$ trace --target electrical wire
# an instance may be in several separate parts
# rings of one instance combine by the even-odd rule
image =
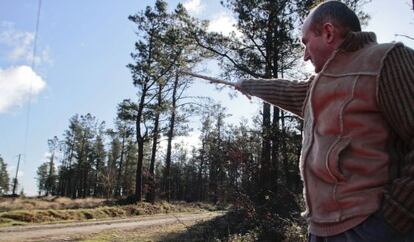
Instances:
[[[29,135],[30,123],[31,110],[32,92],[33,87],[33,83],[31,80],[30,85],[28,101],[26,117],[25,132],[24,136],[23,157],[25,161],[27,157],[26,155]],[[40,20],[40,15],[42,3],[42,0],[39,0],[38,3],[37,16],[35,29],[34,38],[33,48],[31,64],[31,69],[34,71],[36,63],[37,41],[38,39],[39,26]]]

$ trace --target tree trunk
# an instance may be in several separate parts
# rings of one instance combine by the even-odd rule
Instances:
[[[154,174],[155,162],[157,148],[159,133],[159,121],[162,103],[162,84],[159,84],[159,87],[157,95],[157,109],[155,113],[154,121],[153,136],[153,140],[151,156],[149,172],[149,178],[148,187],[149,189],[146,198],[147,202],[154,203],[155,201],[155,178]]]
[[[73,174],[72,167],[72,160],[74,153],[74,149],[73,145],[71,145],[70,152],[70,154],[68,158],[68,167],[66,174],[64,175],[68,177],[67,178],[64,191],[64,196],[69,197],[72,195],[72,184],[71,186],[72,180],[72,172]]]
[[[144,106],[145,102],[146,91],[146,85],[144,85],[143,91],[141,95],[138,107],[138,109],[136,121],[136,137],[138,149],[137,166],[136,172],[135,193],[134,201],[139,203],[142,199],[142,172],[144,152],[144,136],[146,135],[142,135],[141,130],[141,124]]]
[[[204,165],[204,161],[205,157],[204,153],[205,143],[203,139],[202,142],[202,149],[200,155],[200,165],[198,173],[198,188],[199,192],[198,197],[198,201],[201,201],[205,198],[203,197],[204,191],[203,179],[202,174]]]
[[[174,132],[176,117],[176,108],[177,96],[176,98],[177,92],[179,79],[178,72],[175,77],[172,96],[171,116],[170,117],[168,136],[167,148],[166,157],[165,179],[166,184],[165,189],[166,200],[170,202],[171,186],[171,180],[170,173],[171,161],[172,141],[174,136]]]
[[[278,187],[279,171],[279,160],[280,162],[279,155],[279,119],[280,119],[279,115],[280,111],[279,108],[278,108],[274,106],[273,109],[272,131],[272,183],[272,193],[277,194]]]
[[[116,183],[115,195],[117,196],[121,196],[121,181],[123,165],[124,154],[125,146],[126,134],[124,133],[123,132],[122,137],[121,152],[120,157],[120,161],[119,165],[117,178]]]
[[[48,196],[51,188],[52,178],[52,174],[54,163],[53,165],[54,157],[54,153],[52,153],[50,160],[49,168],[49,172],[47,180],[46,194],[44,195]]]
[[[261,156],[260,179],[260,187],[265,190],[268,190],[269,181],[270,177],[270,173],[271,145],[271,137],[270,110],[270,104],[266,103],[263,103],[263,113],[262,136],[262,147]]]
[[[261,203],[265,202],[265,198],[270,190],[271,178],[271,142],[272,138],[271,115],[271,106],[267,103],[263,103],[263,109],[262,140],[263,140],[261,156],[260,178],[259,182],[262,189],[262,193],[259,197],[259,202]],[[265,74],[266,78],[272,78],[272,59],[273,47],[272,38],[273,26],[272,24],[273,18],[272,14],[270,14],[267,27],[265,49],[265,55],[266,61]]]
[[[125,160],[125,170],[124,175],[122,179],[123,195],[129,196],[130,194],[130,186],[127,184],[131,184],[128,181],[128,179],[133,179],[131,178],[133,177],[129,178],[129,174],[128,170],[130,165],[129,162],[128,154],[129,152],[129,144],[128,144],[126,152],[127,158]]]
[[[286,146],[287,138],[285,123],[285,114],[282,110],[281,117],[282,126],[281,131],[281,145],[283,161],[283,168],[286,181],[286,186],[289,190],[291,185],[290,178],[289,168],[288,159],[288,151]]]

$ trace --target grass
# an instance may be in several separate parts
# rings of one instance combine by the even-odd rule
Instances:
[[[180,233],[186,231],[186,226],[182,224],[171,224],[163,226],[153,226],[143,229],[124,231],[116,230],[108,231],[96,235],[80,237],[76,239],[77,241],[88,242],[127,242],[150,241],[164,241],[168,238],[170,234]],[[187,226],[193,226],[195,223],[187,223]]]
[[[303,242],[307,241],[302,227],[292,221],[286,224],[280,224],[275,227],[279,236],[268,238],[264,238],[261,234],[260,229],[238,211],[232,211],[225,215],[201,222],[194,222],[183,224],[178,223],[161,226],[154,226],[125,231],[112,230],[93,235],[88,235],[76,238],[75,241],[90,242],[124,242],[134,242],[149,241],[156,242],[160,241],[167,242],[197,242],[201,241],[206,242],[218,242],[222,241],[231,242],[277,241],[282,242]]]
[[[97,234],[77,237],[76,241],[94,242],[103,241],[165,241],[169,242],[182,241],[223,241],[236,242],[265,241],[300,242],[306,241],[306,226],[293,219],[281,218],[275,213],[265,219],[261,217],[253,217],[240,210],[234,210],[223,216],[217,217],[211,220],[198,223],[192,222],[186,222],[186,224],[170,224],[162,226],[152,226],[146,228],[126,231],[112,230]],[[117,205],[116,200],[109,201],[89,198],[85,199],[51,198],[32,199],[1,198],[0,203],[0,226],[12,226],[39,223],[61,223],[75,221],[81,221],[129,217],[141,215],[171,213],[217,211],[225,208],[205,203],[190,203],[180,202],[168,203],[163,201],[153,204],[143,202],[130,205]]]
[[[130,205],[102,205],[105,204],[116,204],[112,201],[108,202],[101,199],[83,199],[71,200],[67,198],[58,198],[48,201],[44,199],[13,199],[13,201],[7,201],[3,198],[1,202],[1,206],[3,212],[0,212],[0,227],[40,223],[68,222],[106,219],[115,218],[122,218],[141,215],[146,215],[167,213],[188,212],[197,212],[218,210],[217,206],[201,203],[169,203],[161,201],[154,204],[143,202]]]
[[[53,197],[31,198],[10,198],[0,197],[0,212],[4,212],[16,210],[30,210],[35,209],[39,210],[58,209],[72,209],[89,208],[93,208],[101,206],[111,205],[115,203],[115,200],[111,200],[95,198],[76,199],[72,199],[64,197]]]
[[[303,242],[307,241],[306,230],[302,220],[297,220],[293,218],[282,218],[277,214],[272,214],[270,218],[265,219],[264,217],[252,217],[245,209],[241,209],[237,210],[232,210],[226,213],[226,215],[217,217],[211,220],[196,224],[185,231],[180,233],[170,233],[165,239],[161,240],[166,242],[187,241],[191,242],[202,241],[217,241],[240,242],[267,241],[290,242]]]
[[[174,237],[178,234],[185,233],[193,226],[198,224],[194,221],[187,221],[184,223],[179,223],[169,224],[157,226],[151,226],[143,228],[134,229],[125,231],[126,230],[111,230],[103,232],[93,235],[86,235],[73,238],[75,241],[90,242],[137,242],[146,241],[144,242],[153,241],[167,241]],[[197,241],[203,241],[202,239]]]

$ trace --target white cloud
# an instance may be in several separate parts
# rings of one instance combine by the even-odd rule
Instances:
[[[237,37],[238,36],[242,35],[241,34],[236,27],[237,21],[230,14],[223,12],[218,14],[210,21],[208,28],[209,33],[210,32],[214,32],[221,33],[225,35],[230,35],[230,33],[235,32]]]
[[[195,14],[199,14],[204,8],[204,6],[201,2],[201,0],[189,0],[183,3],[183,4],[186,9],[189,13]]]
[[[31,51],[32,44],[34,40],[34,36],[32,33],[24,32],[19,32],[14,34],[2,32],[6,35],[1,36],[0,40],[4,41],[4,43],[8,44],[8,45],[13,47],[12,51],[10,51],[9,56],[10,59],[16,61],[20,59],[28,59],[30,55]]]
[[[186,149],[189,153],[190,153],[193,147],[199,148],[200,146],[201,148],[201,142],[199,136],[200,136],[200,132],[198,131],[192,131],[194,132],[189,132],[188,136],[180,136],[174,137],[172,144],[173,146],[177,144],[182,144]],[[164,136],[161,140],[159,148],[161,148],[158,150],[165,151],[167,147],[167,138],[165,137]]]
[[[9,22],[1,22],[0,27],[0,47],[7,49],[6,54],[8,60],[14,62],[23,61],[27,63],[31,63],[33,59],[33,53],[34,37],[35,39],[34,33],[16,30],[14,24]],[[52,61],[49,54],[50,50],[48,48],[44,49],[38,50],[35,59],[35,63],[38,65],[45,62],[50,64]]]
[[[188,151],[192,151],[191,150],[193,146],[197,148],[201,147],[201,142],[199,136],[200,136],[200,132],[198,131],[192,131],[194,132],[190,132],[188,136],[180,136],[175,138],[173,143],[176,144],[182,144],[186,147]]]
[[[44,80],[38,75],[28,66],[20,66],[18,67],[12,67],[4,70],[0,69],[0,113],[8,111],[11,107],[21,106],[33,97],[37,95],[45,88],[46,84]]]

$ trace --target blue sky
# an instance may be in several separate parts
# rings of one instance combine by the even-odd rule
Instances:
[[[40,28],[38,33],[36,65],[31,69],[33,44],[38,0],[19,0],[7,1],[0,1],[0,154],[9,165],[10,175],[14,176],[18,154],[24,153],[25,157],[22,161],[19,179],[26,194],[33,195],[37,192],[35,177],[37,167],[47,159],[47,140],[56,135],[60,137],[68,125],[68,119],[76,113],[83,114],[90,112],[101,121],[106,121],[110,127],[114,118],[117,104],[125,98],[136,98],[129,70],[125,67],[131,60],[130,56],[135,40],[134,25],[126,18],[152,4],[155,0],[125,0],[121,1],[99,0],[82,1],[78,0],[68,1],[58,1],[42,0],[40,19]],[[375,0],[364,7],[371,16],[371,20],[365,30],[377,32],[378,42],[401,41],[410,46],[414,47],[414,41],[401,37],[395,37],[395,34],[403,34],[414,35],[414,13],[408,0]],[[243,96],[231,99],[225,90],[218,92],[211,86],[200,81],[191,89],[192,95],[207,95],[219,101],[228,108],[233,115],[230,121],[236,122],[242,117],[250,118],[258,109],[258,100],[249,101]],[[211,30],[228,32],[233,22],[231,16],[219,5],[219,1],[195,0],[182,0],[189,10],[194,16],[211,20]],[[29,92],[32,93],[27,137],[25,133],[28,108]],[[206,65],[204,74],[215,75],[215,70]],[[179,1],[168,1],[170,8],[174,8]],[[196,141],[189,139],[190,143]]]

